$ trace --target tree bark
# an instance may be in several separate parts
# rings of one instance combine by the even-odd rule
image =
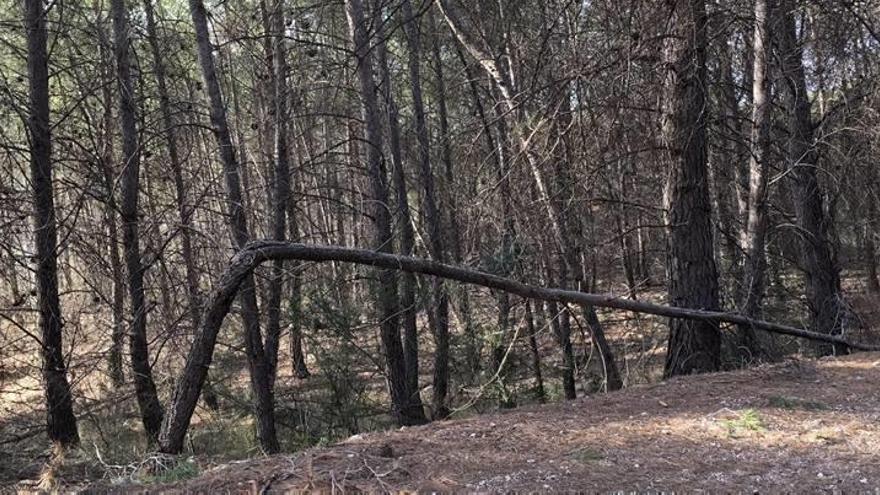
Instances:
[[[419,174],[422,187],[422,203],[428,231],[428,240],[430,255],[441,263],[446,260],[442,223],[435,188],[434,174],[430,159],[430,139],[422,91],[420,63],[422,58],[421,39],[421,30],[418,18],[414,16],[410,0],[402,0],[402,11],[408,47],[408,64],[419,159]],[[449,304],[447,292],[440,278],[432,278],[432,298],[435,315],[433,332],[435,341],[432,410],[435,420],[447,417],[450,412],[447,403],[449,380]]]
[[[772,0],[755,0],[754,13],[752,100],[752,124],[750,137],[749,182],[748,200],[743,241],[746,263],[743,282],[744,296],[740,309],[746,315],[752,317],[760,316],[765,290],[765,280],[767,263],[765,251],[765,242],[767,227],[768,195],[768,178],[770,142],[770,112],[771,108],[770,93],[769,60],[771,42],[769,24],[769,4]],[[739,346],[754,358],[764,354],[753,328],[747,327],[739,327]]]
[[[383,140],[376,95],[376,87],[372,72],[373,66],[370,42],[362,0],[345,0],[345,7],[354,48],[365,124],[365,141],[367,145],[367,166],[371,190],[371,214],[373,222],[373,248],[382,253],[390,253],[392,249],[392,238],[390,214],[388,209],[389,195],[385,163],[381,152]],[[402,425],[420,424],[425,422],[424,410],[414,401],[415,390],[411,389],[406,378],[406,366],[400,339],[396,274],[391,270],[376,270],[377,283],[372,287],[379,306],[380,335],[385,355],[387,372],[392,402],[392,414],[397,422]]]
[[[202,0],[189,0],[190,11],[195,29],[199,62],[209,98],[211,123],[218,145],[226,183],[228,213],[230,217],[229,225],[232,239],[235,245],[242,248],[248,243],[249,235],[243,204],[238,162],[235,153],[235,148],[232,142],[214,59],[212,53],[213,49],[208,30],[207,13]],[[240,298],[242,319],[245,327],[245,343],[258,426],[257,431],[261,447],[267,454],[279,451],[274,418],[274,400],[268,362],[266,358],[261,335],[255,285],[253,274],[249,272],[242,282]]]
[[[63,327],[58,287],[57,266],[57,237],[53,188],[53,170],[51,154],[51,132],[49,98],[49,81],[47,43],[48,33],[42,0],[26,0],[24,4],[24,20],[27,38],[27,67],[29,84],[28,101],[29,106],[28,129],[30,136],[30,164],[34,206],[33,216],[37,290],[42,359],[41,371],[46,403],[47,435],[52,442],[66,448],[80,443],[76,418],[73,411],[73,402],[63,355]]]
[[[162,405],[159,401],[151,367],[146,330],[147,326],[147,311],[144,292],[144,272],[140,252],[138,206],[140,183],[140,154],[136,121],[136,108],[134,98],[134,85],[130,63],[130,28],[125,0],[111,0],[111,6],[114,30],[116,72],[119,91],[119,114],[122,132],[122,189],[120,211],[122,221],[124,257],[128,275],[131,319],[129,334],[129,349],[136,396],[146,434],[151,442],[156,441],[161,426],[163,415]]]
[[[385,41],[380,41],[376,47],[382,80],[382,91],[385,102],[389,137],[389,144],[392,166],[392,179],[396,193],[397,223],[400,231],[399,250],[402,255],[411,256],[414,252],[415,236],[408,199],[408,191],[402,154],[398,107],[393,95]],[[416,290],[417,285],[415,275],[409,272],[401,274],[400,295],[400,309],[403,325],[403,349],[407,384],[413,392],[411,400],[421,406],[422,402],[419,390],[419,345],[418,340]],[[380,32],[379,39],[385,38]]]
[[[667,68],[664,87],[663,136],[668,151],[669,169],[665,198],[668,214],[668,291],[671,306],[716,311],[719,307],[718,282],[712,243],[711,212],[707,174],[706,125],[706,21],[705,0],[682,0],[673,3],[670,22],[671,29],[665,42],[664,57]],[[666,376],[716,371],[720,363],[720,334],[717,322],[671,319],[665,372]]]
[[[814,138],[811,105],[808,96],[803,58],[803,50],[797,39],[795,17],[797,13],[793,0],[781,0],[779,42],[782,78],[788,113],[788,165],[792,182],[792,195],[801,241],[801,261],[806,277],[806,296],[811,315],[812,327],[815,331],[831,335],[840,335],[844,330],[842,321],[845,315],[840,285],[839,270],[834,260],[828,232],[831,220],[825,214],[823,204],[823,193],[818,180],[818,155]],[[824,346],[817,350],[821,354],[845,352],[845,348]]]

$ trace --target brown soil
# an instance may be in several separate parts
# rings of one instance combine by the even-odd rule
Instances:
[[[311,449],[294,455],[277,456],[214,467],[188,483],[138,488],[154,491],[216,493],[221,491],[265,493],[307,489],[334,491],[479,491],[486,492],[567,490],[616,491],[685,491],[740,492],[754,489],[766,492],[873,491],[880,486],[880,353],[864,353],[846,357],[794,361],[742,371],[673,379],[659,384],[633,387],[622,392],[548,405],[531,407],[387,432],[358,435],[331,447]]]

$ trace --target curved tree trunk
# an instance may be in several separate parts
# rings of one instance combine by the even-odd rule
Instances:
[[[209,99],[211,123],[218,145],[226,183],[228,213],[231,217],[229,224],[233,241],[240,249],[248,243],[249,235],[243,204],[238,162],[235,155],[235,149],[231,139],[227,118],[213,56],[213,49],[209,36],[206,11],[202,0],[189,0],[189,6],[195,29],[199,60]],[[273,453],[279,450],[275,427],[273,393],[268,362],[265,355],[260,328],[256,292],[253,274],[249,272],[242,282],[240,298],[242,319],[245,327],[245,342],[258,426],[258,435],[261,447],[266,453]]]
[[[183,371],[177,383],[168,407],[169,413],[160,437],[160,450],[166,453],[179,453],[182,449],[185,436],[208,368],[211,362],[219,329],[239,289],[257,266],[266,261],[277,259],[323,262],[333,261],[360,264],[388,270],[399,270],[434,276],[508,292],[529,299],[616,309],[703,322],[745,324],[770,332],[844,345],[859,350],[880,351],[880,346],[848,342],[841,337],[823,334],[784,325],[751,319],[740,314],[660,305],[610,295],[594,294],[578,291],[537,287],[476,270],[426,260],[370,250],[331,246],[255,241],[236,254],[216,284],[203,313],[199,331],[191,348]]]

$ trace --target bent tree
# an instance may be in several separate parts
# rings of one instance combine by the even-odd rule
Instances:
[[[231,137],[209,34],[206,8],[201,0],[189,0],[190,11],[195,29],[198,57],[209,100],[211,124],[219,149],[226,185],[228,214],[231,218],[229,224],[233,241],[237,247],[243,248],[250,238],[243,203],[239,167]],[[258,436],[261,447],[266,453],[273,453],[279,450],[274,421],[274,401],[269,363],[266,358],[261,335],[254,277],[251,272],[243,282],[240,298],[242,319],[245,327],[245,344],[254,399],[254,406],[258,424]]]
[[[160,452],[177,455],[183,449],[184,441],[196,403],[212,360],[214,348],[221,325],[239,289],[257,266],[267,261],[279,259],[313,262],[344,262],[365,265],[390,271],[398,270],[448,279],[511,293],[525,298],[585,306],[609,308],[701,322],[710,322],[717,328],[719,322],[746,325],[769,332],[826,342],[859,350],[878,351],[880,346],[849,342],[840,336],[828,335],[785,325],[752,319],[737,313],[728,313],[654,304],[606,294],[595,294],[572,290],[537,287],[480,271],[417,258],[369,250],[343,247],[255,240],[234,256],[218,281],[206,304],[198,331],[168,406],[168,412],[160,437]]]

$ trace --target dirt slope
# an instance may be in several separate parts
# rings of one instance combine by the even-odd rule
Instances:
[[[638,387],[618,393],[539,407],[528,407],[490,415],[380,433],[355,436],[335,446],[218,467],[187,483],[174,486],[166,485],[163,490],[213,492],[227,490],[266,493],[297,489],[390,491],[397,490],[447,491],[638,490],[682,490],[799,492],[833,490],[862,491],[880,488],[880,353],[865,353],[852,356],[811,361],[794,361],[745,371],[675,379],[658,385]]]

